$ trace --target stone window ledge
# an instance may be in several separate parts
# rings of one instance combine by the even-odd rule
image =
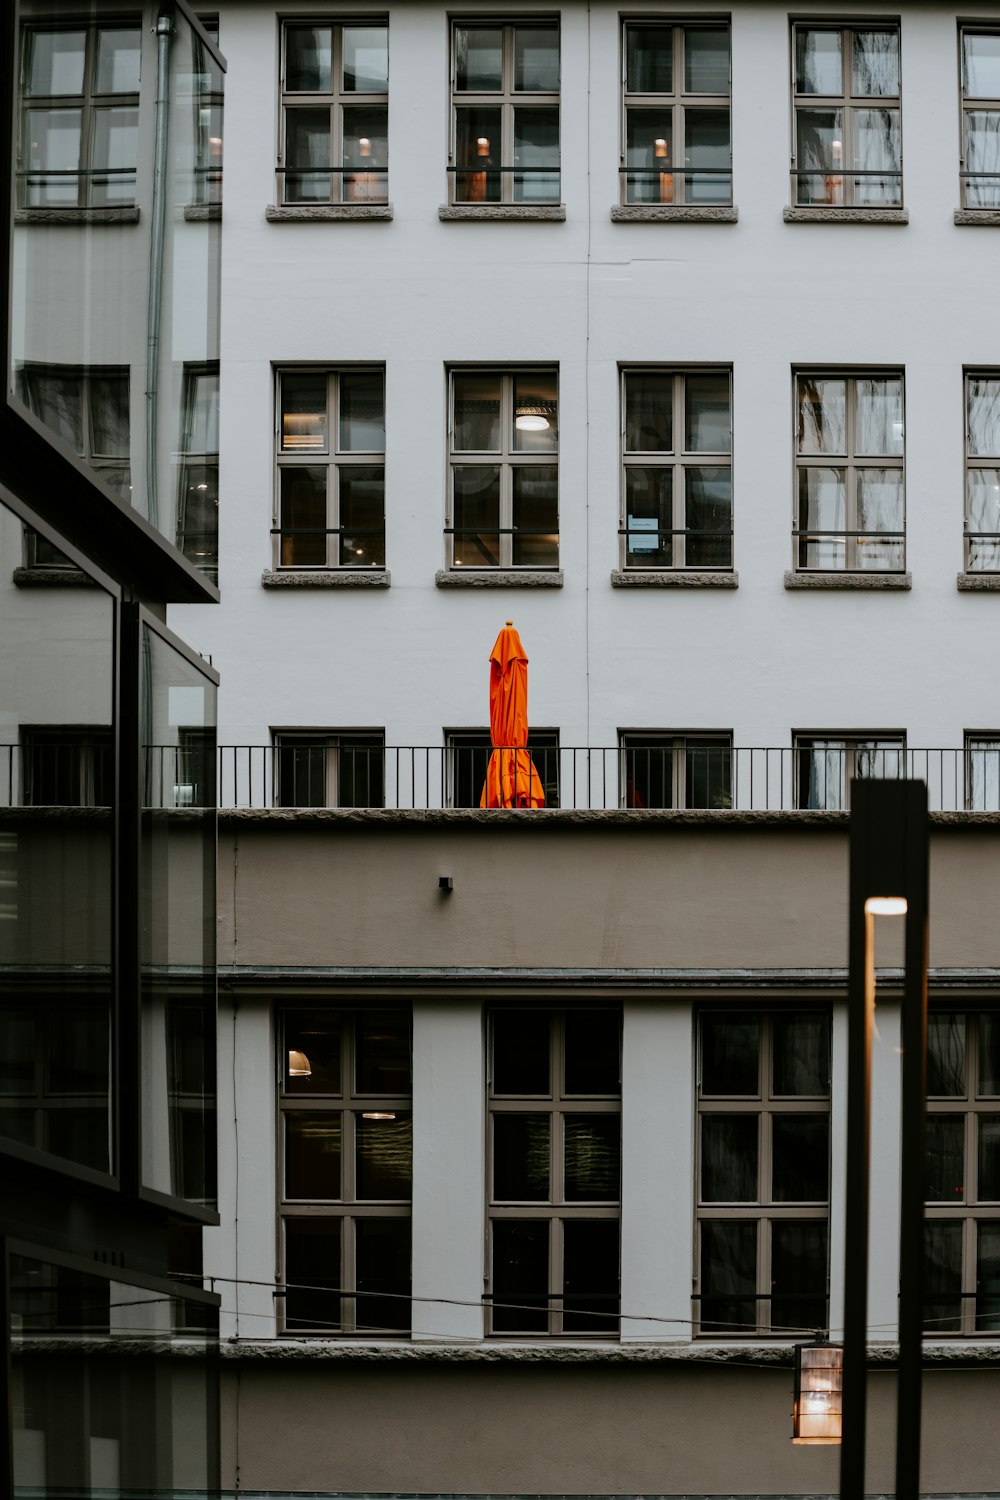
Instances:
[[[121,206],[117,207],[73,208],[37,207],[15,209],[14,222],[20,224],[52,225],[57,224],[75,225],[118,224],[138,224],[141,212],[137,206]]]
[[[265,217],[268,223],[293,222],[356,222],[391,221],[393,217],[393,207],[391,203],[383,204],[334,204],[266,205]]]
[[[1000,210],[992,209],[966,209],[955,209],[954,216],[954,224],[958,226],[991,227],[1000,227]]]
[[[630,204],[612,206],[610,214],[611,221],[617,223],[719,223],[734,224],[738,222],[739,212],[736,206],[718,205],[711,206],[685,205]]]
[[[461,204],[453,205],[441,204],[438,209],[438,218],[443,222],[489,221],[494,222],[563,222],[566,218],[565,204]]]
[[[204,204],[189,204],[184,207],[184,221],[189,222],[222,221],[222,203],[206,203]]]
[[[900,573],[866,572],[813,573],[809,572],[798,573],[789,570],[784,573],[784,586],[786,590],[910,590],[912,586],[912,575],[909,571]]]
[[[351,569],[304,571],[289,570],[266,571],[261,574],[261,585],[266,588],[387,588],[391,586],[391,576],[388,570]]]
[[[469,568],[460,568],[452,570],[439,570],[434,578],[438,588],[563,588],[564,578],[563,570],[542,571],[538,570],[504,569],[477,570]]]
[[[89,575],[77,568],[47,568],[31,566],[24,566],[13,569],[12,582],[16,587],[83,588],[96,588],[101,587]]]
[[[957,587],[959,591],[967,591],[971,592],[990,591],[1000,592],[1000,573],[974,572],[964,572],[957,575]]]
[[[656,570],[631,569],[627,570],[613,570],[610,575],[612,588],[707,588],[736,589],[739,585],[739,573],[708,570],[680,570],[662,569]]]
[[[909,221],[909,211],[904,208],[868,206],[845,207],[832,206],[815,206],[811,207],[786,207],[783,213],[784,223],[836,223],[906,225]]]

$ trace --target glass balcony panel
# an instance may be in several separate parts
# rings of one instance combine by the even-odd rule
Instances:
[[[618,1219],[587,1220],[571,1219],[563,1221],[563,1332],[586,1336],[619,1335],[619,1291],[620,1235]]]
[[[288,24],[285,28],[285,91],[330,93],[332,86],[332,28],[327,25]]]
[[[513,110],[513,201],[519,203],[557,202],[560,194],[559,110],[557,106],[519,106]]]
[[[493,1115],[493,1199],[497,1202],[547,1202],[550,1198],[550,1115],[498,1114]]]
[[[482,93],[502,90],[503,29],[498,26],[476,26],[456,25],[455,30],[455,47],[456,89],[460,91]]]
[[[772,1201],[776,1203],[823,1203],[829,1197],[829,1116],[820,1113],[799,1115],[776,1113],[772,1117]]]
[[[343,92],[384,93],[388,91],[388,32],[386,27],[345,25],[342,32],[343,44]]]
[[[673,28],[668,26],[629,24],[626,29],[626,90],[630,93],[658,93],[669,94],[673,92]]]
[[[745,1019],[728,1016],[705,1015],[701,1020],[701,1088],[703,1096],[755,1096],[759,1094],[760,1021],[755,1018]]]
[[[701,1115],[701,1201],[707,1203],[748,1203],[758,1201],[759,1116],[755,1113]]]

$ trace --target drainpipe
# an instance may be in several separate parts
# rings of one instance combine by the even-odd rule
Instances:
[[[146,423],[146,498],[148,519],[153,526],[159,528],[157,485],[158,368],[163,274],[168,136],[169,84],[169,55],[173,21],[169,15],[161,14],[156,24],[157,47],[157,73],[154,136],[154,148],[149,267],[145,409]]]

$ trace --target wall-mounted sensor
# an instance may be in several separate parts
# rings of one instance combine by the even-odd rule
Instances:
[[[454,885],[452,876],[443,875],[439,877],[439,889],[445,892],[452,892]]]

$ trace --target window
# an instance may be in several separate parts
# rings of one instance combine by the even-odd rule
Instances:
[[[995,1012],[961,1013],[933,1009],[928,1016],[927,1073],[928,1113],[927,1117],[925,1311],[926,1334],[970,1334],[1000,1331],[1000,1014]]]
[[[829,1126],[831,1025],[828,1011],[765,1015],[706,1013],[700,1016],[698,1058],[698,1253],[694,1327],[698,1333],[719,1335],[794,1334],[826,1328],[828,1317]]]
[[[730,29],[728,23],[672,24],[645,20],[624,23],[624,108],[625,130],[621,174],[624,204],[730,204],[732,200],[730,109]]]
[[[280,568],[385,568],[384,461],[385,444],[384,373],[380,367],[337,370],[282,371],[279,378],[277,541],[277,563]]]
[[[1000,375],[996,372],[967,372],[965,376],[966,402],[966,481],[965,538],[966,567],[968,571],[1000,571]]]
[[[193,38],[194,64],[192,104],[194,113],[195,163],[195,201],[199,204],[222,205],[223,132],[224,100],[221,74],[199,38]],[[218,48],[219,41],[219,22],[217,16],[199,18],[202,28]]]
[[[79,726],[21,726],[23,801],[25,806],[108,807],[112,805],[115,772],[113,731],[110,727],[89,725]]]
[[[902,734],[845,735],[833,733],[795,734],[794,753],[797,807],[801,809],[842,810],[849,806],[849,790],[852,779],[894,779],[906,776],[905,738]]]
[[[968,811],[1000,811],[1000,733],[967,732],[965,736],[965,783],[966,791],[965,804]]]
[[[492,1014],[490,1059],[489,1182],[490,1279],[488,1331],[493,1334],[600,1337],[619,1335],[620,1087],[621,1022],[618,1010],[547,1011],[500,1009]]]
[[[411,1042],[409,1013],[401,1010],[344,1012],[320,1009],[296,1010],[282,1015],[280,1126],[281,1130],[281,1229],[285,1292],[282,1323],[285,1334],[315,1332],[364,1335],[406,1334],[410,1332],[412,1155]]]
[[[668,731],[621,731],[619,738],[622,806],[636,808],[730,808],[733,804],[732,771],[732,734],[679,734]]]
[[[899,27],[876,23],[858,28],[797,23],[793,26],[793,95],[794,137],[792,167],[792,201],[801,206],[900,206],[902,202]]]
[[[447,805],[454,808],[479,807],[485,783],[488,764],[493,748],[489,729],[476,730],[451,730],[445,732],[445,784]],[[546,808],[559,807],[559,735],[557,730],[531,729],[527,749],[543,786]]]
[[[17,996],[9,983],[0,1013],[0,1136],[104,1172],[112,1171],[110,1091],[111,1029],[107,996],[69,1001],[51,996],[41,1003],[38,993]]]
[[[82,209],[133,206],[136,194],[141,33],[138,19],[88,27],[80,22],[61,21],[48,26],[27,26],[22,33],[20,148],[18,168],[19,206]]]
[[[317,729],[313,730],[275,732],[274,740],[274,802],[276,806],[297,808],[316,807],[367,808],[384,806],[384,731],[338,731]]]
[[[177,547],[197,566],[217,582],[218,564],[219,380],[218,361],[202,366],[188,366],[185,371],[184,384],[177,533]]]
[[[451,376],[450,447],[450,518],[447,531],[453,568],[556,568],[558,564],[558,423],[556,370],[531,371],[453,371]]]
[[[454,22],[452,71],[453,131],[450,172],[455,203],[553,203],[560,198],[559,98],[560,84],[560,38],[557,20],[503,24],[496,22]]]
[[[731,569],[733,558],[730,371],[667,372],[660,370],[627,370],[622,374],[623,446],[623,516],[620,530],[625,568]]]
[[[902,571],[905,566],[904,430],[902,372],[848,375],[833,373],[799,373],[796,377],[796,408],[797,412],[795,561],[798,571]]]
[[[282,31],[282,127],[278,168],[282,202],[289,204],[366,204],[387,202],[388,25],[366,21],[357,23],[285,22]]]
[[[971,209],[1000,209],[1000,32],[964,26],[961,31],[962,128],[962,153],[960,168],[963,207]]]

